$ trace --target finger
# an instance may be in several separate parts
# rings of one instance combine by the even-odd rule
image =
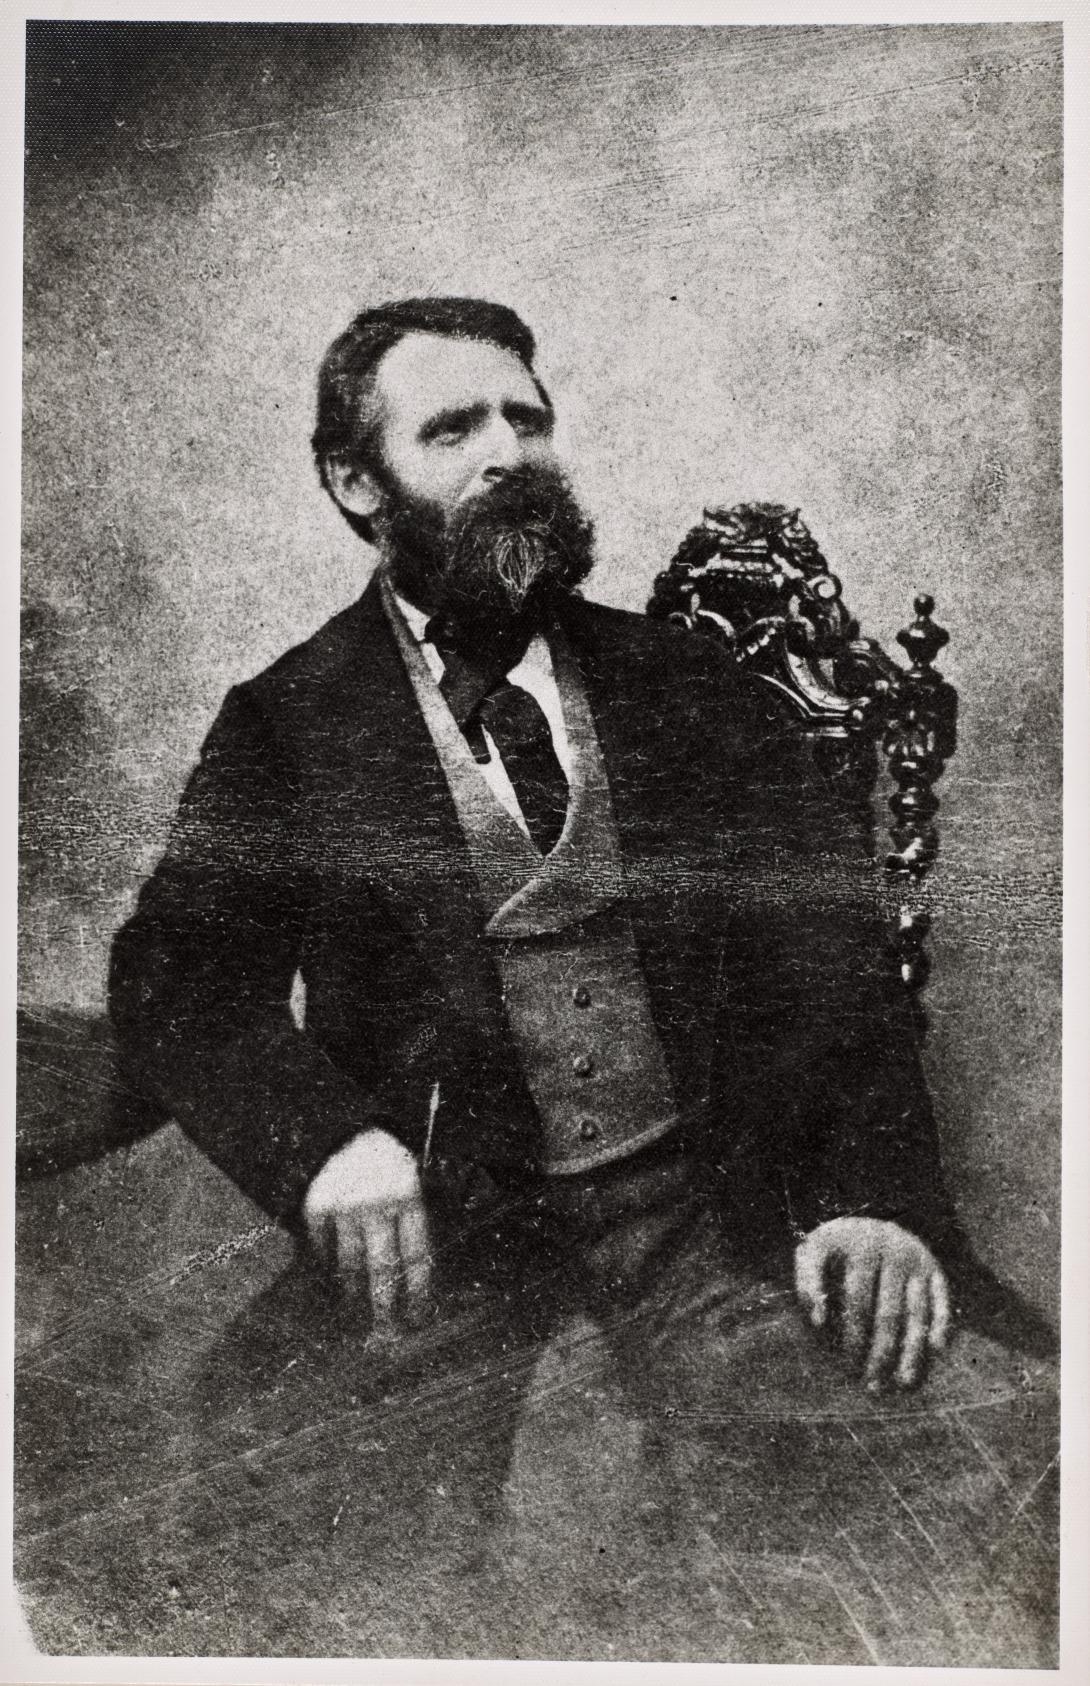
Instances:
[[[308,1244],[316,1259],[327,1267],[335,1252],[335,1234],[332,1214],[326,1210],[318,1208],[312,1210],[304,1209],[305,1228]]]
[[[852,1363],[858,1363],[866,1350],[871,1326],[875,1291],[876,1268],[874,1262],[851,1262],[845,1272],[843,1287],[843,1345]]]
[[[914,1274],[909,1279],[905,1291],[906,1318],[903,1342],[895,1377],[898,1386],[909,1387],[915,1385],[923,1373],[930,1317],[930,1300],[926,1278]]]
[[[828,1306],[824,1275],[826,1260],[826,1250],[812,1238],[807,1238],[798,1245],[795,1254],[795,1284],[798,1297],[809,1313],[813,1327],[823,1327],[826,1321]]]
[[[427,1221],[423,1203],[414,1200],[400,1210],[397,1221],[397,1239],[409,1315],[415,1319],[423,1317],[429,1308],[431,1284],[431,1259]]]
[[[873,1390],[878,1390],[884,1376],[893,1364],[900,1342],[904,1305],[905,1282],[903,1271],[887,1261],[881,1267],[872,1319],[871,1342],[865,1370],[865,1384]]]
[[[399,1266],[396,1217],[386,1209],[366,1208],[361,1214],[361,1225],[365,1248],[372,1309],[375,1325],[389,1324],[394,1318]]]
[[[934,1351],[943,1351],[947,1344],[952,1317],[952,1310],[948,1286],[945,1275],[941,1270],[937,1269],[931,1273],[929,1282],[931,1307],[930,1344]]]
[[[351,1210],[343,1210],[329,1217],[329,1232],[331,1239],[330,1254],[342,1283],[349,1292],[358,1291],[366,1264],[366,1249],[361,1218],[358,1212]]]

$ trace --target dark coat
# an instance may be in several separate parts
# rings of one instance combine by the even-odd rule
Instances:
[[[436,1165],[463,1179],[484,1168],[494,1180],[533,1172],[540,1131],[505,1021],[496,971],[480,933],[486,917],[444,776],[373,585],[359,601],[226,699],[184,793],[168,849],[113,947],[110,1000],[115,1029],[144,1086],[249,1196],[290,1224],[319,1166],[362,1127],[380,1125],[420,1152],[435,1079],[443,1099],[432,1133]],[[948,1220],[932,1117],[906,999],[890,959],[856,825],[833,802],[795,725],[710,641],[635,615],[573,600],[563,621],[587,690],[610,780],[629,906],[656,1021],[690,1138],[711,1167],[731,1230],[765,1250],[842,1211],[894,1217],[941,1248]],[[306,1029],[297,1031],[287,1004],[297,969],[306,984]]]

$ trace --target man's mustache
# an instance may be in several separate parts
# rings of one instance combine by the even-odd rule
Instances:
[[[587,575],[592,557],[593,528],[576,504],[565,477],[544,470],[520,470],[502,476],[455,513],[447,525],[448,560],[443,583],[451,591],[485,600],[490,597],[501,600],[513,613],[521,610],[543,584],[569,591]]]
[[[410,597],[453,612],[463,621],[506,623],[515,617],[540,616],[555,597],[570,593],[588,574],[593,564],[594,526],[582,512],[562,471],[536,467],[508,470],[449,516],[430,502],[409,497],[395,488],[390,505],[387,528],[392,581]]]

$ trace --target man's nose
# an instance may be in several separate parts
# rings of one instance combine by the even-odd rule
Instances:
[[[486,433],[479,473],[480,479],[492,483],[523,464],[525,456],[523,440],[507,420],[499,415],[493,419]]]

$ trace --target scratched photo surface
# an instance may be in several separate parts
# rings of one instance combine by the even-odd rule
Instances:
[[[15,1564],[23,1612],[40,1651],[66,1655],[530,1658],[1037,1667],[1056,1665],[1059,1225],[1062,31],[1057,25],[721,28],[34,24],[28,30],[26,119]],[[515,458],[560,460],[597,537],[584,597],[538,633],[567,735],[568,810],[551,908],[487,947],[481,837],[493,827],[510,911],[547,853],[477,773],[424,628],[369,583],[377,558],[321,486],[310,445],[319,362],[356,313],[392,300],[444,297],[500,302],[530,328],[557,429],[543,434],[527,356],[490,338],[415,332],[384,362],[387,424],[449,381],[488,391],[466,426]],[[356,1231],[355,1292],[321,1266],[300,1213],[327,1153],[380,1120],[428,1216],[437,1314],[385,1323],[371,1229]],[[920,1385],[870,1387],[844,1355],[854,1254],[829,1252],[827,1327],[813,1330],[792,1284],[792,1250],[825,1222],[909,1246],[936,1268],[890,1312],[891,1340],[937,1344],[946,1282],[953,1330]],[[798,791],[846,778],[865,831],[871,746],[879,918],[860,947],[840,830]],[[896,1133],[929,1132],[928,1090],[950,1199]],[[215,721],[204,780],[176,827],[179,798]],[[841,1146],[823,1171],[807,1145],[817,1115]],[[639,1289],[626,1247],[659,1213],[670,1245],[639,1240]],[[408,1207],[394,1205],[386,1236],[408,1263]],[[890,1025],[922,1025],[921,1070]],[[348,508],[373,483],[350,473],[332,486]]]

